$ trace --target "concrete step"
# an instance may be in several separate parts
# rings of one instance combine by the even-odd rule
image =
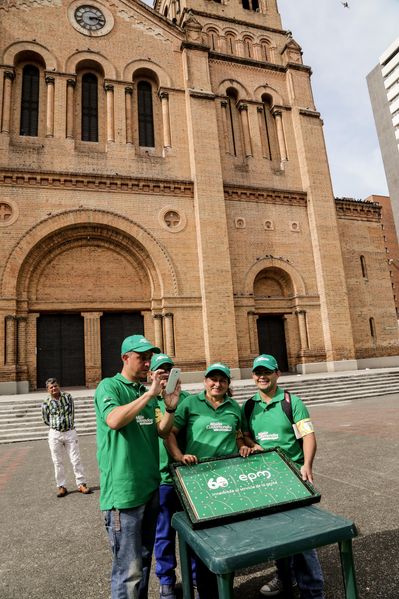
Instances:
[[[399,369],[385,369],[381,371],[358,371],[354,373],[339,375],[335,373],[328,375],[314,376],[294,375],[282,376],[280,380],[281,386],[291,392],[300,396],[307,405],[319,405],[333,402],[359,400],[372,396],[376,397],[399,392]],[[0,400],[0,443],[9,443],[21,441],[30,441],[38,439],[46,439],[48,430],[41,420],[41,405],[42,401],[39,397],[19,399],[17,395],[14,399]],[[93,394],[74,398],[75,408],[75,422],[79,435],[95,434],[96,428]],[[241,404],[256,392],[256,387],[252,380],[238,382],[233,380],[233,388],[234,398]],[[190,393],[197,393],[203,389],[203,385],[199,384],[189,388]]]

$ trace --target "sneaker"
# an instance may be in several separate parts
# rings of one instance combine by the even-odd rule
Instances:
[[[78,487],[78,491],[84,494],[90,494],[91,492],[90,488],[88,488],[86,484],[82,484]]]
[[[161,584],[160,587],[160,599],[176,599],[175,588],[175,586],[171,584]]]
[[[68,493],[67,489],[63,486],[61,486],[57,488],[57,497],[63,497]]]
[[[261,587],[260,592],[261,596],[272,597],[277,596],[283,593],[283,584],[281,580],[276,576],[266,584]],[[296,581],[291,582],[294,589],[297,585]]]

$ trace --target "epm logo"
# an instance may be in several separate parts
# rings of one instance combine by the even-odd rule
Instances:
[[[238,477],[239,480],[243,482],[249,482],[251,483],[257,479],[262,478],[266,479],[266,480],[271,478],[271,473],[267,470],[261,470],[263,471],[251,472],[244,474],[240,474]],[[220,476],[215,479],[211,478],[207,481],[207,485],[209,489],[214,490],[221,488],[226,488],[229,484],[227,479],[222,476]]]

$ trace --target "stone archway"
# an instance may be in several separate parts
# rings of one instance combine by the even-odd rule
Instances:
[[[165,291],[172,296],[177,294],[177,279],[170,259],[166,251],[156,239],[144,229],[128,219],[103,211],[76,210],[46,220],[32,228],[19,242],[7,260],[2,283],[2,293],[16,297],[16,319],[14,341],[24,351],[19,351],[18,366],[26,371],[31,387],[36,388],[37,375],[36,346],[36,323],[41,314],[73,314],[81,316],[84,322],[85,383],[93,386],[101,377],[101,357],[100,326],[101,316],[105,313],[135,313],[143,315],[147,334],[153,335],[152,305],[161,299]],[[19,318],[24,325],[19,326]]]
[[[245,293],[252,298],[252,305],[248,315],[249,321],[250,341],[252,352],[271,353],[276,356],[282,369],[288,370],[294,366],[298,352],[307,348],[308,344],[306,326],[306,314],[298,308],[307,294],[304,280],[296,268],[286,260],[270,256],[266,256],[252,265],[246,274],[245,281]]]

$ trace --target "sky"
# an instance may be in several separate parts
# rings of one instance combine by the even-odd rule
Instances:
[[[304,63],[312,68],[312,86],[316,106],[324,122],[324,131],[335,197],[351,197],[361,200],[372,194],[388,195],[387,185],[367,87],[366,76],[377,65],[380,56],[391,43],[399,37],[399,0],[348,0],[349,8],[344,7],[341,0],[277,0],[284,29],[292,31],[293,37],[302,47]],[[152,0],[143,0],[151,6]]]

